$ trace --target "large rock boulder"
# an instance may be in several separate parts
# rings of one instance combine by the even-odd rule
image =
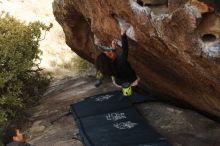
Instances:
[[[93,62],[98,54],[98,50],[95,44],[96,39],[103,42],[105,45],[109,45],[111,40],[115,38],[120,38],[120,27],[125,23],[130,25],[128,32],[130,49],[129,56],[129,60],[141,79],[141,85],[172,96],[179,100],[188,103],[198,109],[220,117],[220,43],[220,19],[218,10],[219,2],[206,0],[202,1],[194,0],[54,0],[53,7],[54,14],[57,20],[63,28],[66,38],[67,43],[77,54],[86,59]]]

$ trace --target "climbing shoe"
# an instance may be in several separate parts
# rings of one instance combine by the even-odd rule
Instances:
[[[125,83],[123,84],[122,85],[122,90],[123,96],[131,96],[132,94],[132,88],[130,84],[129,83]]]
[[[95,87],[99,87],[102,83],[102,81],[98,79],[97,79],[95,83]]]

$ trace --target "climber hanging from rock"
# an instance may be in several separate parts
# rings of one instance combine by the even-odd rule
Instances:
[[[117,41],[118,40],[114,39],[111,44],[111,47],[107,47],[101,46],[104,51],[97,57],[96,62],[97,74],[97,78],[95,86],[98,87],[102,83],[101,81],[103,76],[111,76],[113,81],[113,84],[118,87],[121,88],[125,87],[126,88],[130,86],[137,86],[139,81],[139,79],[127,59],[128,59],[128,52],[129,50],[128,45],[128,41],[126,33],[128,26],[124,25],[126,26],[121,27],[121,34],[122,48],[122,52],[119,54],[117,54],[116,49],[118,48]]]

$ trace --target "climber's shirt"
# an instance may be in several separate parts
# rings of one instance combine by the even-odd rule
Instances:
[[[121,36],[122,44],[122,53],[118,55],[118,57],[113,61],[113,65],[115,72],[115,76],[114,74],[116,84],[121,85],[124,83],[131,83],[138,79],[137,78],[137,77],[134,70],[132,68],[130,64],[127,60],[128,56],[128,40],[126,34],[124,34]]]

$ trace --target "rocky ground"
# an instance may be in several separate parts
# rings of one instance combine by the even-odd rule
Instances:
[[[58,117],[68,112],[69,106],[72,102],[73,103],[80,101],[89,96],[101,93],[108,91],[115,90],[111,83],[106,81],[102,86],[98,89],[94,87],[94,77],[87,76],[85,77],[66,77],[62,79],[58,79],[53,81],[48,90],[43,97],[38,106],[34,107],[33,106],[32,115],[30,118],[31,124],[28,134],[28,142],[37,146],[83,146],[83,144],[80,140],[78,129],[75,122],[71,116],[65,116],[61,118],[53,123],[50,122],[54,120]],[[213,121],[193,111],[188,110],[179,108],[165,103],[159,102],[150,102],[137,105],[137,107],[148,123],[157,129],[159,133],[160,133],[168,139],[173,146],[220,146],[220,124]]]

